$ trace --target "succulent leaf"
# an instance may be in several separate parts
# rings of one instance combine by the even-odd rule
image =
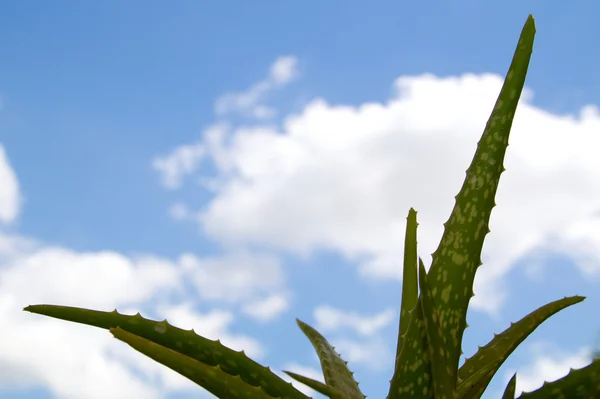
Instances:
[[[502,399],[514,399],[515,397],[516,383],[516,372],[511,378],[508,383],[503,394]]]
[[[432,380],[431,364],[429,352],[427,337],[424,325],[422,308],[418,302],[411,311],[409,326],[406,332],[402,337],[404,341],[401,352],[396,364],[396,368],[390,383],[390,388],[387,399],[434,399]]]
[[[431,370],[433,377],[433,390],[436,399],[452,399],[456,397],[455,385],[456,377],[455,378],[456,369],[450,366],[447,355],[443,332],[439,324],[438,313],[433,303],[433,299],[430,291],[426,271],[424,265],[420,257],[419,259],[419,279],[420,295],[424,325],[427,336],[430,360],[431,360]]]
[[[566,399],[596,399],[600,397],[600,359],[597,359],[587,366],[580,369],[571,369],[568,375],[554,382],[547,382],[538,390],[531,392],[522,393],[518,399],[545,399],[549,398]]]
[[[456,197],[455,205],[449,219],[444,225],[444,232],[438,247],[432,254],[433,260],[428,275],[429,284],[440,319],[440,325],[444,326],[445,341],[448,349],[450,365],[457,368],[460,355],[462,338],[466,325],[466,315],[469,301],[473,294],[472,288],[476,270],[481,264],[481,253],[485,237],[489,230],[489,221],[500,177],[504,170],[503,163],[513,119],[525,80],[533,45],[535,30],[534,18],[530,15],[524,25],[514,56],[495,106],[487,123],[461,189]]]
[[[399,358],[402,347],[402,336],[406,333],[410,319],[410,311],[414,308],[417,303],[418,297],[417,268],[417,229],[418,225],[416,217],[418,213],[411,207],[407,217],[407,223],[405,237],[403,271],[401,307],[399,322],[399,331],[396,355],[396,359]]]
[[[480,348],[471,358],[467,358],[464,364],[458,371],[461,382],[458,384],[457,391],[460,398],[469,399],[476,399],[480,398],[494,375],[508,357],[516,348],[522,342],[540,325],[551,316],[572,305],[583,301],[586,297],[574,296],[564,298],[547,304],[530,313],[501,333],[497,335],[486,345]]]
[[[117,327],[108,329],[118,339],[126,343],[136,350],[156,361],[170,368],[206,389],[207,391],[220,398],[243,399],[274,399],[259,386],[253,386],[243,381],[239,376],[229,374],[223,371],[219,365],[211,366],[134,334]]]
[[[347,399],[363,399],[366,397],[360,390],[352,372],[348,368],[346,363],[322,335],[309,325],[296,318],[297,323],[302,331],[307,336],[314,348],[320,360],[325,382],[328,385],[334,388],[342,394]]]
[[[335,388],[329,385],[327,385],[321,382],[292,372],[284,371],[288,375],[298,381],[320,393],[329,397],[332,399],[344,399],[342,392]]]
[[[422,393],[424,398],[432,398],[433,392],[431,384],[431,372],[429,368],[429,357],[426,337],[422,317],[422,310],[419,302],[417,274],[417,228],[418,224],[416,218],[417,213],[412,207],[408,213],[405,238],[401,309],[399,331],[394,372],[390,384],[390,388],[387,399],[411,398],[418,392]],[[409,327],[414,324],[421,327],[409,329]],[[412,381],[417,381],[417,387]],[[407,335],[410,329],[411,335]]]
[[[33,305],[25,308],[26,311],[51,317],[107,329],[118,327],[123,330],[141,337],[210,366],[218,366],[226,373],[233,376],[239,375],[242,380],[255,387],[261,386],[267,394],[273,397],[295,399],[310,399],[308,397],[275,374],[267,367],[262,366],[246,356],[243,351],[237,352],[223,345],[218,341],[213,341],[197,335],[193,330],[187,331],[171,325],[166,321],[159,322],[142,317],[139,313],[133,316],[119,314],[116,310],[109,312],[98,311],[72,307],[49,305]]]

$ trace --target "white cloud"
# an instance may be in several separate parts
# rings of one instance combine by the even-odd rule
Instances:
[[[560,379],[567,375],[571,369],[579,369],[586,366],[590,363],[590,349],[586,347],[582,348],[576,353],[570,353],[554,350],[549,350],[546,345],[539,343],[533,346],[533,360],[528,366],[517,369],[517,373],[516,396],[524,392],[530,392],[539,389],[545,381],[550,382]],[[515,372],[515,370],[508,370],[504,376],[504,387],[506,385]]]
[[[268,92],[286,85],[292,81],[298,73],[296,56],[281,56],[272,65],[268,76],[266,79],[255,84],[245,91],[238,93],[228,93],[219,98],[216,103],[215,108],[217,115],[224,115],[232,113],[238,113],[260,119],[264,119],[269,118],[275,115],[276,110],[261,103]]]
[[[20,387],[42,385],[56,395],[66,399],[84,397],[94,399],[108,396],[117,398],[144,397],[159,399],[162,395],[162,388],[148,383],[136,375],[121,362],[108,355],[111,348],[118,347],[120,351],[128,351],[106,331],[91,327],[23,312],[23,307],[29,304],[45,303],[83,307],[104,310],[112,309],[124,303],[138,303],[146,300],[159,290],[172,289],[178,286],[178,275],[175,269],[166,262],[155,258],[130,259],[112,252],[79,253],[56,247],[44,247],[30,243],[23,248],[10,249],[3,254],[0,275],[0,328],[3,332],[3,339],[0,343],[0,362],[16,372],[11,377],[11,385]],[[149,361],[140,356],[137,360],[142,363]],[[20,242],[15,238],[9,242]]]
[[[224,256],[200,258],[190,254],[181,255],[179,262],[184,271],[186,277],[195,287],[200,298],[215,300],[232,303],[255,298],[257,295],[275,292],[282,289],[284,283],[284,275],[279,261],[275,256],[252,254],[244,252],[231,252]]]
[[[217,172],[212,189],[215,196],[200,213],[198,219],[205,233],[227,245],[262,244],[306,255],[317,249],[336,250],[349,260],[358,262],[359,273],[370,278],[401,278],[402,248],[407,213],[410,206],[418,210],[420,255],[428,267],[443,231],[442,225],[449,215],[478,141],[502,84],[501,76],[465,74],[459,77],[440,78],[430,75],[399,78],[395,84],[397,94],[386,103],[366,103],[356,107],[332,105],[319,98],[309,103],[301,114],[285,117],[282,132],[268,126],[244,127],[205,136],[204,147]],[[594,151],[600,147],[600,118],[596,107],[586,107],[578,117],[553,115],[530,104],[532,92],[526,89],[515,118],[501,183],[482,257],[484,263],[475,280],[473,307],[495,315],[507,295],[501,279],[515,261],[553,234],[566,239],[565,232],[580,231],[571,235],[579,245],[570,242],[568,250],[578,251],[573,256],[587,259],[579,265],[586,271],[597,270],[600,235],[583,239],[584,233],[598,230],[600,219],[590,219],[591,214],[598,211],[597,199],[600,195],[600,159]],[[584,230],[574,228],[581,222],[588,223]]]
[[[204,155],[204,149],[202,145],[185,145],[177,148],[168,156],[154,159],[152,165],[154,169],[161,173],[162,177],[162,183],[165,188],[173,190],[181,186],[181,180],[184,175],[194,172],[197,168]]]
[[[3,146],[0,143],[0,222],[7,223],[13,222],[18,217],[21,203],[21,196],[20,196],[18,179],[11,166]]]
[[[394,356],[388,344],[383,341],[380,337],[376,337],[366,340],[338,339],[332,339],[331,344],[343,359],[349,363],[348,365],[351,370],[355,365],[360,364],[374,371],[381,371],[387,369],[394,360]]]
[[[333,331],[342,330],[346,327],[351,328],[361,335],[365,336],[369,336],[373,335],[383,328],[390,324],[395,319],[395,312],[392,308],[371,316],[362,316],[354,312],[344,312],[333,308],[329,306],[320,306],[314,310],[313,315],[317,323],[315,328],[320,331]]]
[[[287,84],[293,80],[298,74],[298,62],[296,57],[292,56],[282,56],[277,59],[272,65],[270,70],[270,74],[269,79],[275,84],[279,85],[283,85]]]
[[[51,303],[96,308],[113,309],[117,304],[137,303],[148,299],[158,290],[179,288],[179,273],[172,264],[167,261],[151,257],[143,257],[134,260],[113,252],[78,253],[58,247],[44,247],[24,256],[16,258],[4,265],[0,273],[3,287],[7,290],[20,293],[20,297],[29,303]]]
[[[229,127],[225,124],[218,124],[210,127],[204,131],[203,140],[199,142],[186,145],[179,146],[168,155],[163,157],[155,157],[152,162],[152,167],[160,174],[163,187],[169,190],[175,190],[181,187],[183,179],[186,176],[196,172],[202,160],[205,156],[207,145],[210,149],[213,162],[218,162],[219,154],[219,149],[212,145],[213,140],[219,142],[226,133]],[[220,166],[225,168],[225,165]]]
[[[251,302],[245,305],[242,309],[244,313],[260,321],[269,321],[273,319],[289,308],[289,304],[287,298],[283,295],[272,295],[264,299]]]

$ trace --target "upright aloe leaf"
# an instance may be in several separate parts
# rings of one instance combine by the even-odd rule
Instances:
[[[429,358],[426,332],[424,328],[422,308],[419,304],[418,299],[417,264],[417,228],[416,211],[411,208],[408,215],[405,239],[401,310],[400,317],[399,333],[394,372],[390,384],[388,399],[413,398],[417,390],[426,397],[433,397],[432,380]],[[417,375],[418,379],[412,379]]]
[[[436,399],[452,399],[456,397],[454,381],[456,380],[455,375],[456,369],[449,366],[444,336],[439,321],[437,309],[434,306],[432,297],[425,268],[421,258],[419,258],[419,283],[422,312],[424,317],[423,320],[429,347],[429,355],[431,362],[431,372],[433,376],[433,388]]]
[[[124,331],[138,336],[209,366],[217,366],[226,373],[232,376],[238,376],[245,382],[255,387],[262,387],[271,397],[294,399],[310,399],[274,373],[267,367],[262,366],[246,356],[243,351],[237,352],[221,344],[219,340],[213,341],[197,335],[193,330],[187,331],[171,325],[165,320],[160,322],[143,318],[139,313],[134,316],[122,315],[115,310],[111,312],[106,312],[70,307],[50,305],[33,305],[25,308],[26,311],[65,320],[98,327],[109,330],[119,328]]]
[[[431,362],[429,352],[429,346],[423,318],[423,310],[419,303],[410,311],[410,320],[408,328],[403,337],[403,344],[401,353],[397,361],[397,366],[393,376],[390,382],[390,389],[387,399],[418,399],[426,398],[430,399],[434,398],[434,394],[432,381],[433,377],[431,369]]]
[[[535,29],[534,18],[530,14],[523,28],[513,59],[497,101],[482,136],[460,192],[456,197],[456,203],[448,221],[444,224],[445,230],[437,250],[432,254],[433,262],[428,275],[428,280],[435,307],[438,311],[440,324],[443,328],[450,366],[455,377],[461,350],[462,336],[466,327],[466,315],[469,301],[473,294],[472,289],[475,272],[481,264],[481,251],[485,235],[489,232],[488,224],[500,176],[504,170],[503,162],[513,118],[524,83],[532,51]],[[432,388],[431,361],[429,357],[427,337],[424,329],[422,309],[418,306],[413,310],[398,364],[391,382],[389,399],[415,398],[432,398],[434,394]],[[451,383],[456,387],[456,380]]]
[[[564,298],[544,305],[515,323],[511,323],[510,327],[501,333],[496,335],[488,344],[478,350],[471,358],[467,358],[458,372],[460,383],[457,389],[459,397],[465,399],[479,399],[483,394],[490,381],[500,367],[517,346],[527,338],[540,324],[559,311],[586,299],[580,296],[573,296]]]
[[[323,336],[310,326],[297,319],[297,323],[302,331],[310,341],[314,348],[320,360],[326,385],[335,388],[335,392],[341,394],[346,399],[364,399],[366,396],[361,392],[352,372],[348,369],[347,364]],[[315,388],[319,384],[313,384],[313,389],[320,390]],[[295,378],[295,374],[289,373],[287,374]],[[307,377],[302,377],[306,382]],[[318,381],[314,381],[320,384]]]
[[[417,229],[418,225],[416,217],[418,213],[411,207],[407,219],[407,223],[405,237],[403,270],[402,293],[400,317],[399,322],[399,334],[396,355],[397,359],[402,348],[401,337],[406,333],[410,319],[410,311],[417,305],[418,296],[417,267]]]
[[[428,278],[436,307],[439,313],[440,323],[444,328],[445,339],[451,365],[457,368],[461,350],[462,337],[466,326],[466,315],[469,301],[473,294],[472,288],[476,270],[481,264],[481,252],[486,234],[490,231],[488,225],[491,212],[495,204],[495,198],[500,176],[505,169],[503,163],[513,119],[525,80],[533,45],[535,30],[534,19],[530,14],[523,28],[513,59],[497,101],[486,126],[471,164],[466,173],[466,177],[448,221],[444,224],[445,230],[438,248],[432,254],[433,259]]]

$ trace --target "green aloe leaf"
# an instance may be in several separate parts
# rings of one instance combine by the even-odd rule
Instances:
[[[255,387],[261,386],[269,396],[291,399],[310,399],[308,397],[275,374],[267,367],[262,366],[246,356],[243,351],[237,352],[221,344],[219,340],[213,341],[197,335],[193,330],[186,331],[171,325],[165,320],[160,322],[143,318],[139,313],[133,316],[119,314],[116,310],[109,312],[98,311],[72,307],[49,305],[32,305],[23,309],[29,312],[106,329],[117,328],[136,335],[198,361],[209,366],[218,366],[226,373],[233,376],[239,375],[242,380]]]
[[[398,359],[402,348],[402,337],[407,331],[410,320],[410,312],[416,306],[418,298],[417,265],[417,229],[418,225],[416,217],[418,213],[411,207],[407,219],[405,238],[402,289],[401,309],[400,313],[398,342],[396,353],[396,359]]]
[[[336,388],[325,384],[319,381],[288,371],[283,371],[287,374],[296,380],[313,389],[320,393],[329,397],[332,399],[344,399],[343,393]]]
[[[437,309],[434,306],[432,297],[425,268],[421,258],[419,258],[419,283],[421,295],[420,296],[425,329],[429,348],[429,354],[431,362],[431,370],[433,377],[433,389],[436,399],[451,399],[456,397],[455,385],[456,377],[455,378],[456,369],[450,366],[446,350],[446,344],[444,341],[444,336],[439,322]]]
[[[422,308],[418,302],[410,313],[410,319],[408,329],[402,338],[403,342],[402,350],[397,361],[395,371],[390,383],[390,389],[387,399],[424,399],[422,398],[434,399],[434,394],[432,380],[431,364],[427,336],[424,325],[423,314]]]
[[[580,369],[571,369],[568,375],[554,382],[547,382],[538,390],[531,392],[522,393],[518,399],[546,399],[550,398],[567,399],[595,399],[600,398],[600,359],[594,361],[589,365]]]
[[[489,231],[488,225],[500,176],[504,170],[503,162],[514,115],[523,88],[533,46],[535,27],[533,18],[530,14],[524,26],[511,64],[497,101],[478,144],[475,155],[467,171],[465,181],[456,198],[456,203],[448,221],[444,225],[444,233],[437,249],[432,255],[433,261],[428,274],[428,280],[435,307],[438,312],[439,322],[443,329],[449,363],[456,377],[461,349],[462,336],[466,327],[466,315],[469,301],[473,294],[472,288],[476,270],[481,264],[481,252],[485,236]],[[388,399],[433,398],[431,366],[421,306],[416,306],[411,312],[411,319],[404,337],[404,342],[391,383]]]
[[[364,399],[366,396],[361,392],[352,372],[348,369],[347,364],[322,335],[309,325],[296,318],[297,323],[302,331],[307,336],[314,348],[320,360],[325,382],[328,385],[334,388],[342,394],[347,399]]]
[[[511,378],[508,383],[503,394],[502,399],[514,399],[515,397],[516,383],[516,372]]]
[[[464,365],[458,370],[460,382],[457,389],[459,398],[470,399],[476,399],[480,398],[494,375],[508,357],[516,348],[522,342],[540,325],[553,315],[570,306],[583,301],[586,297],[575,296],[564,298],[544,305],[515,323],[500,334],[496,335],[488,344],[481,348],[470,358],[466,358]]]
[[[156,361],[168,367],[201,386],[214,395],[219,398],[244,399],[274,399],[268,394],[260,387],[253,386],[243,381],[239,376],[226,373],[217,365],[211,366],[160,345],[149,340],[128,332],[120,328],[111,328],[110,331],[116,338],[126,343],[136,350]]]
[[[534,41],[535,27],[533,18],[530,14],[523,28],[514,56],[498,98],[478,145],[461,190],[455,198],[456,202],[448,221],[444,225],[445,229],[438,248],[432,254],[433,260],[428,275],[429,284],[444,332],[451,367],[458,368],[462,338],[466,325],[466,315],[469,302],[473,294],[472,288],[476,270],[481,264],[481,253],[485,237],[489,231],[489,221],[492,209],[495,205],[495,197],[501,174],[505,170],[503,163],[513,119],[524,84]]]
[[[432,395],[430,370],[426,336],[423,324],[422,310],[418,300],[417,259],[417,212],[411,207],[407,219],[407,224],[405,237],[401,308],[398,340],[394,372],[390,384],[388,399],[411,398],[417,388],[424,390]],[[407,371],[410,370],[413,376],[419,373],[418,386],[411,385],[410,376]],[[410,324],[419,324],[420,328],[410,330],[412,335],[408,335]],[[412,343],[409,348],[405,348],[406,343]],[[415,365],[420,368],[416,373],[414,368]]]

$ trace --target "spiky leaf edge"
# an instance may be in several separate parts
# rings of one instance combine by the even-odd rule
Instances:
[[[444,225],[444,232],[438,247],[432,254],[433,261],[428,274],[430,286],[434,299],[435,306],[439,313],[440,325],[444,326],[445,341],[448,349],[450,365],[457,369],[460,356],[462,339],[466,325],[466,315],[470,299],[473,295],[473,283],[476,271],[481,264],[481,253],[485,237],[489,231],[489,221],[492,210],[495,206],[495,197],[501,174],[505,170],[503,163],[513,119],[524,84],[532,51],[535,34],[534,18],[530,14],[523,27],[513,58],[494,108],[487,123],[461,189],[455,198],[456,202],[448,221]]]
[[[360,390],[358,382],[354,379],[353,372],[350,371],[347,364],[323,336],[312,327],[298,319],[296,319],[297,324],[310,341],[318,356],[321,364],[325,383],[341,392],[347,399],[363,399],[367,397]]]
[[[557,398],[580,399],[595,399],[600,397],[600,359],[597,359],[587,366],[580,369],[571,369],[568,375],[558,380],[551,382],[545,382],[542,387],[535,391],[522,393],[518,399],[538,399]]]
[[[494,334],[494,338],[487,344],[479,349],[471,358],[467,358],[458,371],[460,382],[457,387],[458,397],[465,399],[477,399],[481,397],[494,375],[514,350],[541,324],[555,314],[568,307],[583,301],[586,297],[574,296],[550,302],[527,315],[517,322],[510,325],[506,330],[499,334]]]
[[[238,376],[231,375],[223,371],[218,365],[214,366],[210,366],[189,357],[119,328],[110,328],[109,331],[118,339],[126,343],[134,349],[161,364],[179,373],[205,389],[214,395],[218,398],[232,398],[274,399],[269,395],[260,387],[253,386],[245,382]]]
[[[282,397],[292,399],[311,399],[279,377],[267,367],[263,366],[246,356],[244,351],[237,352],[221,344],[219,340],[213,341],[196,334],[193,329],[188,331],[172,326],[165,320],[161,322],[144,318],[139,313],[133,316],[119,314],[116,310],[107,312],[64,306],[47,305],[30,305],[23,310],[59,319],[88,325],[108,330],[117,327],[186,356],[190,357],[210,366],[219,366],[225,372],[231,375],[238,375],[246,382],[255,387],[262,386],[268,394],[274,397]]]

